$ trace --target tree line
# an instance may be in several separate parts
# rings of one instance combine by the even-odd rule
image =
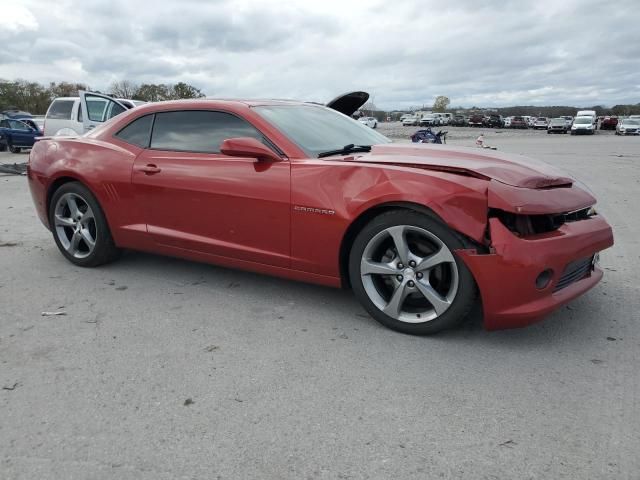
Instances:
[[[77,96],[79,90],[93,91],[88,85],[82,83],[60,82],[52,82],[47,85],[25,80],[6,81],[0,79],[0,111],[11,109],[23,110],[38,115],[45,114],[53,98]],[[205,95],[200,89],[183,82],[172,84],[153,84],[147,83],[139,84],[126,80],[111,83],[107,92],[101,92],[116,98],[126,98],[150,102],[204,97]],[[497,108],[490,110],[503,116],[523,115],[553,117],[568,115],[575,115],[576,111],[586,109],[595,110],[598,115],[625,115],[640,114],[640,103],[633,105],[616,105],[610,108],[598,106],[580,108],[571,106],[517,106]],[[490,111],[479,107],[465,108],[449,108],[450,99],[445,96],[437,96],[431,109],[435,112],[461,112]],[[367,102],[360,111],[384,121],[388,116],[394,118],[401,115],[400,111],[388,112],[377,108],[372,102]],[[411,111],[425,109],[425,105],[409,109]]]
[[[47,85],[25,80],[18,80],[12,81],[0,80],[0,111],[11,109],[26,111],[36,115],[45,114],[52,100],[58,97],[69,97],[78,96],[78,91],[82,90],[93,91],[88,85],[81,83],[59,82],[52,82]],[[98,92],[117,98],[126,98],[151,102],[152,101],[170,100],[190,98],[200,98],[206,96],[201,90],[184,82],[179,82],[175,84],[137,84],[126,80],[112,83],[107,92]]]

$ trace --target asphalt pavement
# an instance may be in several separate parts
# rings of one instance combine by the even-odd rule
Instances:
[[[484,332],[477,318],[461,328],[432,337],[411,337],[387,330],[368,317],[349,292],[298,283],[176,259],[130,252],[116,263],[96,269],[82,269],[66,262],[34,212],[25,176],[0,176],[0,479],[432,479],[636,479],[640,477],[640,139],[600,134],[590,137],[485,131],[485,141],[503,151],[527,154],[563,168],[589,185],[599,199],[598,209],[613,225],[617,245],[600,256],[606,277],[595,289],[533,326],[520,330]],[[27,154],[0,153],[0,163],[26,160]],[[450,142],[472,145],[472,134]]]

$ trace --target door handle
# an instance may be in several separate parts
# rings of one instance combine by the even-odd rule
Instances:
[[[160,168],[153,164],[147,164],[146,166],[142,167],[139,168],[138,171],[142,172],[148,175],[150,175],[155,174],[161,172]]]

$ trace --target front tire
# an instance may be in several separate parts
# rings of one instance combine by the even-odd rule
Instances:
[[[10,152],[16,154],[20,153],[21,149],[22,148],[16,147],[15,147],[12,145],[10,145],[9,148]]]
[[[70,262],[82,267],[95,267],[112,261],[118,258],[121,252],[115,245],[104,214],[95,196],[83,185],[77,182],[68,182],[55,191],[51,199],[49,211],[49,223],[56,243],[60,251]]]
[[[472,274],[454,252],[466,247],[462,239],[441,222],[426,215],[411,211],[395,210],[380,215],[375,218],[360,231],[352,246],[349,259],[349,272],[351,284],[357,299],[374,319],[389,328],[404,333],[416,335],[427,335],[460,325],[476,302],[477,290]]]

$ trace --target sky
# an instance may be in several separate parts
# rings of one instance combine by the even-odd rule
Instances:
[[[433,1],[429,0],[329,0],[314,1],[209,0],[141,0],[3,0],[0,29],[0,80],[24,79],[37,82],[66,81],[86,83],[93,89],[107,92],[111,82],[126,79],[136,83],[173,83],[184,81],[201,89],[210,98],[288,98],[324,102],[352,89],[367,91],[378,108],[391,110],[432,104],[437,95],[448,95],[452,106],[566,105],[585,106],[640,102],[640,1],[542,0]]]

